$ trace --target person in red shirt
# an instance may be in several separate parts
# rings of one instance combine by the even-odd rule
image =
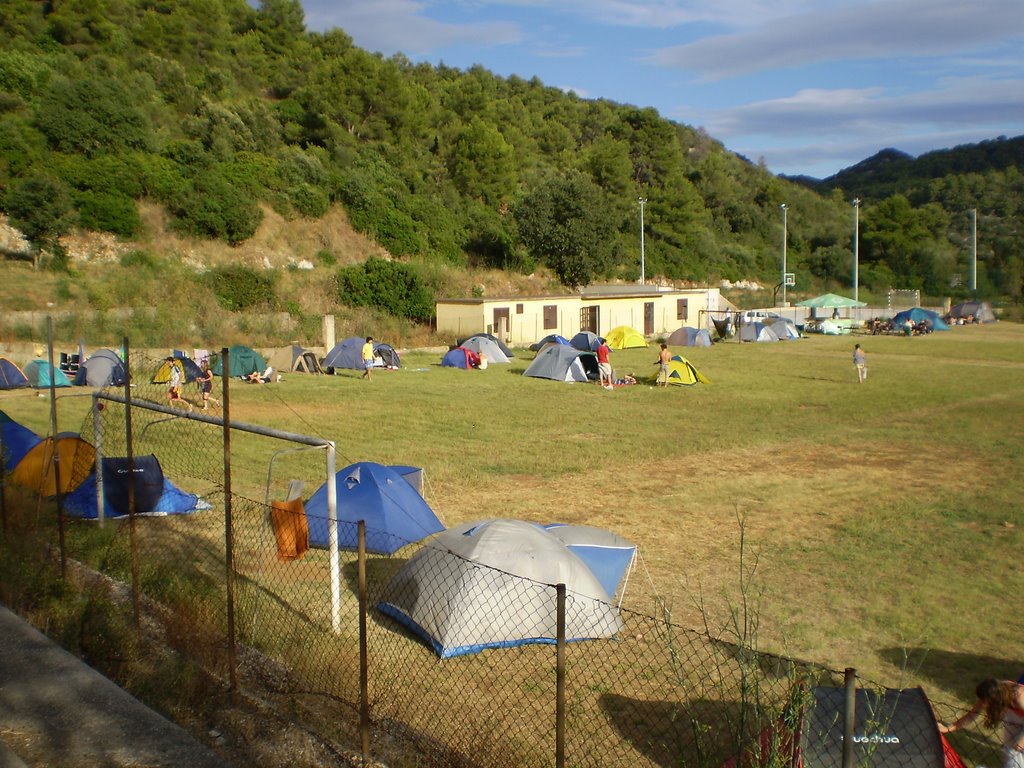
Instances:
[[[609,358],[610,350],[606,342],[602,337],[596,350],[599,370],[600,385],[606,389],[613,389],[613,373]]]

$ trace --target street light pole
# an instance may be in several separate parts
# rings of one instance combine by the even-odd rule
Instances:
[[[644,206],[647,201],[645,197],[639,197],[638,200],[640,207],[640,285],[645,284],[645,259],[644,236]]]
[[[782,308],[786,306],[786,269],[787,251],[788,229],[787,217],[788,207],[785,203],[780,205],[783,218],[782,258],[782,278],[781,295],[782,299],[781,304]]]
[[[972,267],[970,283],[970,288],[972,292],[977,291],[977,208],[970,210],[972,222]]]
[[[854,214],[854,229],[853,252],[853,298],[856,303],[859,299],[859,209],[861,201],[858,197],[853,200]]]

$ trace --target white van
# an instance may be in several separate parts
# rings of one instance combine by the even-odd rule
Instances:
[[[747,310],[739,313],[738,322],[743,325],[746,325],[758,322],[764,323],[771,319],[779,317],[777,314],[763,310]]]

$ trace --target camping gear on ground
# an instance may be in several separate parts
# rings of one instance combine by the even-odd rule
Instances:
[[[703,375],[685,358],[679,355],[674,355],[671,359],[669,363],[668,383],[674,385],[690,386],[699,383],[707,384],[711,382]]]
[[[5,471],[9,473],[18,465],[23,457],[43,439],[30,429],[12,419],[4,412],[0,410],[0,450],[2,450]]]
[[[581,331],[571,338],[570,344],[573,348],[584,351],[595,351],[601,342],[601,337],[589,331]]]
[[[49,388],[52,380],[54,387],[72,387],[71,381],[63,371],[54,368],[46,361],[39,358],[28,363],[23,369],[30,387],[37,388]]]
[[[390,555],[402,547],[444,529],[443,525],[415,487],[422,481],[420,468],[399,466],[391,467],[371,462],[359,462],[337,471],[335,478],[339,549],[353,550],[357,548],[357,524],[360,519],[366,521],[366,551]],[[320,548],[329,547],[329,525],[327,503],[327,487],[325,482],[305,504],[310,546]]]
[[[76,433],[59,433],[55,442],[51,437],[42,438],[25,453],[10,474],[11,482],[34,490],[41,496],[49,498],[55,496],[58,488],[54,470],[54,451],[56,450],[61,493],[66,494],[80,485],[90,471],[95,460],[95,449]]]
[[[484,332],[479,332],[463,338],[456,341],[456,346],[462,346],[463,342],[471,338],[478,337],[486,338],[494,342],[505,356],[511,359],[515,357],[513,351],[500,339],[496,336],[492,334]]]
[[[669,346],[711,347],[712,343],[711,337],[708,329],[700,329],[683,326],[669,335],[665,342]]]
[[[504,353],[496,342],[486,336],[478,335],[465,340],[459,345],[470,350],[481,356],[485,356],[489,363],[509,363],[510,359]]]
[[[990,304],[986,301],[966,301],[953,306],[946,317],[949,319],[967,319],[973,317],[973,322],[980,323],[984,323],[995,322],[996,317]]]
[[[538,351],[548,343],[556,343],[564,345],[570,345],[569,340],[558,334],[549,334],[528,347],[533,353]]]
[[[74,378],[74,385],[79,386],[102,387],[113,386],[123,386],[126,376],[124,363],[118,353],[110,349],[100,349],[80,364]]]
[[[738,332],[738,336],[741,341],[748,342],[775,342],[779,341],[778,335],[768,326],[760,322],[753,322],[755,323],[742,324]]]
[[[645,337],[637,330],[628,326],[619,326],[609,331],[606,336],[606,342],[610,349],[617,350],[632,348],[643,348],[648,346]]]
[[[27,377],[20,367],[5,357],[0,357],[0,390],[7,390],[31,386],[30,385]]]
[[[624,581],[635,559],[638,546],[618,535],[605,529],[584,525],[555,523],[544,526],[547,531],[557,538],[575,554],[580,557],[595,575],[609,596],[614,598],[621,588],[624,595],[625,588]],[[623,594],[619,594],[620,605]]]
[[[572,641],[615,637],[624,625],[606,590],[584,561],[548,530],[526,521],[495,519],[468,523],[443,531],[429,541],[392,577],[385,589],[377,609],[426,639],[442,659],[477,652],[484,649],[557,641],[556,584],[566,585],[565,637]]]
[[[828,293],[815,297],[796,303],[798,307],[829,309],[840,308],[850,308],[867,306],[865,302],[855,301],[854,299],[831,293]]]
[[[565,382],[585,382],[599,379],[599,371],[596,355],[592,352],[580,350],[574,347],[557,344],[549,344],[538,352],[536,357],[524,371],[523,376],[549,379]]]
[[[893,328],[900,328],[910,320],[914,322],[915,326],[919,326],[923,320],[930,326],[932,331],[947,331],[951,328],[936,312],[919,307],[915,307],[910,309],[899,312],[891,320]]]
[[[243,345],[231,346],[228,351],[229,365],[229,370],[225,373],[223,369],[223,357],[218,353],[211,357],[210,368],[216,376],[227,376],[233,378],[243,378],[254,372],[262,372],[267,366],[265,359],[258,353],[249,347]]]
[[[465,369],[478,368],[480,364],[480,358],[477,353],[464,347],[455,347],[447,352],[443,357],[440,363],[441,367],[451,367]]]

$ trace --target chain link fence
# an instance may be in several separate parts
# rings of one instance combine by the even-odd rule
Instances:
[[[522,766],[841,766],[845,746],[853,765],[994,766],[1001,760],[994,737],[980,729],[963,730],[949,736],[961,763],[950,757],[934,723],[955,719],[959,706],[861,680],[854,695],[856,719],[845,722],[847,674],[823,666],[756,652],[746,638],[723,639],[676,626],[668,613],[634,611],[565,580],[546,582],[524,578],[509,568],[486,566],[429,540],[406,543],[394,557],[338,552],[336,581],[332,581],[332,553],[303,546],[302,529],[326,523],[273,503],[306,495],[327,480],[324,451],[275,436],[222,428],[220,402],[203,413],[197,394],[190,409],[167,401],[167,383],[154,373],[163,361],[133,357],[131,397],[118,399],[121,388],[103,390],[63,465],[61,499],[89,480],[98,458],[153,457],[166,481],[192,494],[200,503],[185,513],[136,514],[102,521],[55,514],[47,485],[4,484],[3,557],[28,569],[54,570],[88,587],[104,609],[135,613],[135,621],[154,625],[169,645],[206,673],[224,695],[240,691],[274,702],[328,740],[363,744],[367,757],[396,742],[421,766],[518,768]],[[102,634],[101,611],[84,611],[80,632]],[[355,540],[358,533],[339,522],[339,540]],[[225,440],[229,434],[231,462],[225,471]],[[570,583],[559,600],[558,584]]]

